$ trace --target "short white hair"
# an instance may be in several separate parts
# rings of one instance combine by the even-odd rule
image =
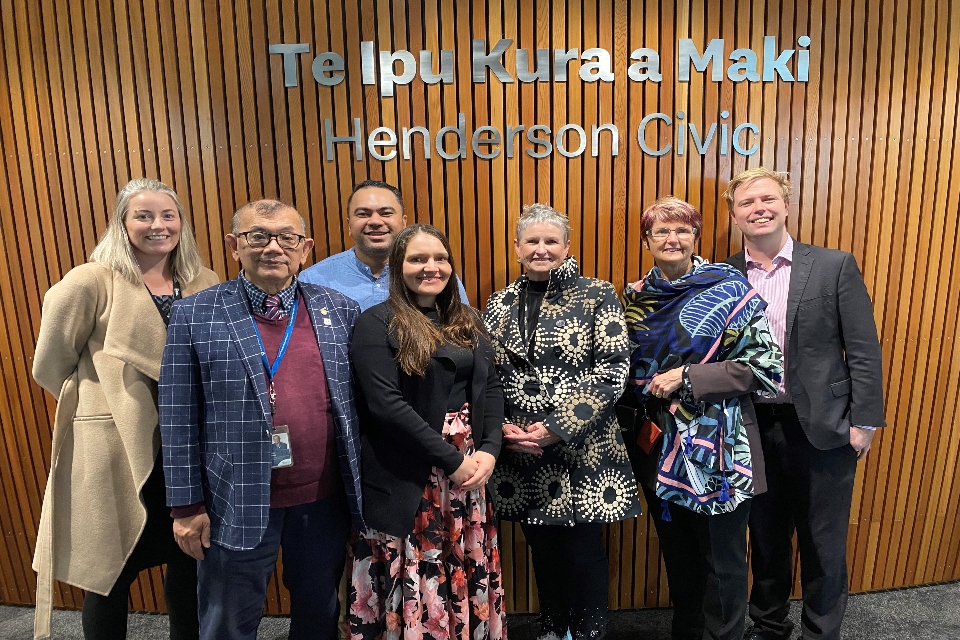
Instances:
[[[559,212],[547,204],[535,203],[523,207],[521,215],[516,224],[516,238],[519,240],[524,232],[530,225],[539,223],[546,224],[551,224],[557,227],[562,233],[565,244],[569,239],[571,229],[567,216]]]

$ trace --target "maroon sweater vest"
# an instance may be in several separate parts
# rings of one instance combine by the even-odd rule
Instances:
[[[304,301],[298,296],[299,310],[286,354],[274,378],[276,397],[276,413],[273,417],[273,425],[286,425],[289,430],[290,445],[293,461],[293,467],[272,470],[270,508],[289,507],[316,501],[342,489],[335,436],[335,426],[323,362],[314,329]],[[254,315],[269,361],[273,363],[286,330],[288,319],[269,320],[259,315]]]
[[[297,506],[321,499],[343,489],[340,475],[334,423],[323,361],[310,317],[302,298],[298,297],[299,310],[287,352],[276,374],[275,383],[277,413],[274,417],[274,424],[288,426],[294,463],[292,467],[272,470],[270,508]],[[286,328],[288,319],[270,320],[254,314],[269,361],[273,364]],[[171,508],[171,517],[180,518],[192,516],[206,511],[204,503]]]

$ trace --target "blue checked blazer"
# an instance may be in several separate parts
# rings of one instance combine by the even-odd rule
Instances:
[[[184,506],[204,502],[211,521],[211,541],[233,550],[248,550],[258,545],[269,519],[272,437],[267,382],[247,297],[238,278],[179,301],[173,307],[159,380],[159,413],[168,506]],[[352,385],[352,369],[348,349],[359,308],[356,302],[333,290],[302,282],[298,283],[316,335],[323,360],[335,424],[340,469],[355,527],[362,527],[358,428]]]

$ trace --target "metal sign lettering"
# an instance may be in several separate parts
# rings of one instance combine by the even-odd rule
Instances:
[[[460,113],[456,125],[446,125],[434,133],[422,126],[396,130],[381,126],[365,134],[360,118],[353,118],[352,133],[334,132],[331,119],[324,119],[324,144],[326,160],[333,161],[335,144],[353,145],[354,157],[361,161],[367,152],[376,160],[411,159],[415,152],[430,160],[434,152],[444,160],[465,159],[468,148],[479,159],[512,158],[523,152],[533,158],[545,158],[555,151],[570,159],[588,152],[595,157],[602,153],[617,157],[620,147],[620,132],[616,124],[564,124],[555,131],[545,124],[506,126],[505,130],[483,124],[468,132],[464,114]],[[724,57],[725,39],[712,39],[701,48],[691,39],[678,39],[676,81],[687,83],[695,72],[714,82],[808,82],[811,39],[805,35],[797,37],[796,48],[779,49],[776,36],[764,36],[761,49],[737,48]],[[515,42],[501,38],[490,48],[484,39],[473,39],[471,48],[470,73],[473,83],[484,83],[494,78],[501,83],[562,83],[575,77],[584,83],[615,82],[616,74],[610,52],[602,48],[539,50],[516,49],[514,68],[508,70],[505,55]],[[758,152],[760,129],[754,122],[729,123],[730,113],[723,109],[717,123],[688,123],[684,112],[645,114],[633,136],[643,153],[653,156],[692,153],[703,155],[714,149],[721,155],[732,153],[748,156]],[[438,57],[431,51],[377,50],[372,40],[361,42],[361,83],[378,86],[381,98],[393,98],[397,86],[410,84],[417,78],[425,84],[454,84],[456,62],[453,51],[441,50]],[[269,44],[269,53],[281,56],[284,88],[299,87],[303,70],[300,57],[311,52],[308,43]],[[632,51],[626,77],[631,82],[662,83],[661,57],[656,49],[639,48]],[[309,66],[313,79],[321,86],[335,87],[346,79],[344,58],[336,52],[320,52]]]

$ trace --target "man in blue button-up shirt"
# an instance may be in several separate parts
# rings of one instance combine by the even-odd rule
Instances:
[[[391,244],[395,235],[406,226],[407,219],[404,213],[402,197],[399,188],[381,181],[367,180],[356,185],[347,203],[349,232],[355,243],[355,247],[333,255],[302,271],[298,276],[301,281],[322,285],[334,289],[358,302],[362,311],[386,300],[389,292],[389,272],[387,261]],[[462,282],[457,281],[462,301],[469,304]]]

